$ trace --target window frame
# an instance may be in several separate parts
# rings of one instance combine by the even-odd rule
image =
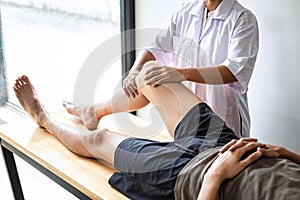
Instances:
[[[6,73],[6,67],[4,53],[3,36],[2,31],[2,27],[1,10],[1,6],[0,9],[0,90],[1,88],[0,95],[0,105],[3,105],[7,103],[8,101],[8,93]]]
[[[121,56],[122,64],[122,70],[123,78],[130,70],[136,58],[136,42],[135,27],[136,29],[135,22],[135,0],[120,0],[120,15],[121,37],[121,50],[122,58]]]

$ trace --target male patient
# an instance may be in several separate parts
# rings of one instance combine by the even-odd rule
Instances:
[[[212,111],[210,107],[180,83],[169,83],[154,87],[145,84],[144,77],[148,65],[158,64],[152,62],[145,65],[136,79],[139,91],[138,95],[134,98],[128,97],[121,92],[108,101],[101,104],[102,110],[102,116],[118,112],[131,111],[139,109],[150,103],[159,107],[159,111],[171,136],[174,140],[170,142],[159,142],[146,139],[133,138],[122,134],[99,128],[92,130],[85,129],[81,130],[63,124],[49,114],[39,100],[35,90],[28,77],[22,76],[17,79],[14,88],[17,97],[23,107],[34,121],[40,126],[44,128],[56,137],[71,151],[82,156],[97,158],[101,160],[106,164],[120,171],[114,174],[109,181],[112,186],[127,196],[132,199],[216,199],[221,185],[224,181],[240,175],[250,164],[254,164],[261,156],[277,158],[282,157],[290,159],[288,168],[296,179],[282,179],[289,181],[293,185],[291,197],[300,197],[300,190],[294,190],[295,185],[299,185],[300,175],[300,156],[287,150],[282,147],[262,144],[251,138],[239,139],[233,131],[227,127],[224,121]],[[193,166],[197,166],[198,171],[196,178],[193,173],[197,171]],[[74,110],[73,114],[81,116],[81,113]],[[190,182],[194,176],[194,182]]]

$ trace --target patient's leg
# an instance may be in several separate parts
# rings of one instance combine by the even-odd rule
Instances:
[[[17,79],[14,88],[17,97],[24,108],[36,123],[47,130],[55,136],[70,150],[75,153],[83,156],[100,158],[113,167],[114,155],[117,146],[127,137],[123,135],[106,130],[97,129],[93,131],[90,131],[86,129],[80,129],[74,126],[68,126],[61,123],[52,117],[46,111],[39,100],[34,89],[29,80],[26,76]],[[138,86],[140,91],[139,92],[143,97],[145,102],[152,102],[157,107],[159,112],[162,116],[170,133],[173,134],[174,131],[178,123],[187,112],[195,105],[201,101],[194,94],[181,84],[175,83],[165,84],[158,87],[146,86],[143,81],[146,68],[138,75],[137,80]],[[113,107],[111,111],[114,111]]]
[[[78,106],[74,107],[73,104],[65,102],[64,105],[67,111],[72,114],[79,116],[82,120],[85,126],[91,130],[95,129],[98,125],[98,121],[104,116],[110,114],[120,112],[128,112],[137,110],[142,108],[150,102],[155,105],[160,114],[164,120],[166,126],[169,131],[172,135],[178,123],[182,118],[193,106],[202,101],[193,94],[193,93],[180,83],[174,83],[164,84],[163,86],[155,87],[155,88],[144,83],[144,77],[146,70],[153,64],[149,62],[144,65],[143,70],[142,70],[137,77],[136,81],[138,85],[139,93],[135,98],[129,98],[121,91],[115,95],[112,99],[104,103],[86,106]]]
[[[126,136],[106,130],[98,129],[92,131],[82,128],[74,126],[66,125],[58,121],[51,116],[45,109],[38,98],[34,88],[26,76],[22,76],[16,80],[14,87],[15,94],[23,107],[37,124],[47,130],[60,140],[69,150],[73,152],[82,156],[99,158],[104,161],[104,163],[110,165],[108,166],[113,166],[114,157],[114,153],[116,148],[123,140],[127,138]]]
[[[139,93],[135,98],[131,97],[130,98],[125,95],[122,90],[113,96],[113,98],[105,102],[92,105],[82,105],[76,106],[69,102],[64,102],[63,105],[69,113],[80,117],[84,124],[88,129],[93,130],[97,128],[99,120],[103,117],[110,114],[121,112],[130,112],[138,110],[146,106],[149,102],[144,96],[143,94]]]
[[[154,105],[160,114],[164,121],[165,125],[172,137],[174,137],[174,132],[178,124],[191,108],[203,101],[183,85],[180,83],[169,83],[161,85],[157,87],[154,87],[150,85],[146,85],[144,78],[145,74],[149,67],[144,66],[142,70],[137,77],[136,80],[137,86],[138,84],[139,93],[142,93],[148,100],[150,102]]]

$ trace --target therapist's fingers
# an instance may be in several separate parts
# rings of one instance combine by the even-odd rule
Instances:
[[[164,83],[168,82],[166,77],[165,76],[160,74],[160,75],[155,76],[148,80],[146,82],[147,85],[151,85],[155,87]]]
[[[145,72],[146,77],[145,75],[146,78],[147,76],[147,75],[151,74],[151,73],[159,71],[163,69],[163,66],[159,65],[160,66],[153,66]]]
[[[157,79],[163,75],[163,68],[161,67],[152,67],[152,68],[148,70],[145,74],[144,80],[149,84],[152,84],[157,81]]]
[[[137,86],[135,80],[131,78],[126,78],[123,82],[123,90],[126,96],[129,97],[136,97],[138,94]]]

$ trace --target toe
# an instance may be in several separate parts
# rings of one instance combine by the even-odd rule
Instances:
[[[13,86],[13,88],[16,94],[17,92],[18,94],[18,88],[15,84],[15,86]]]
[[[19,80],[17,79],[15,83],[16,90],[17,88],[19,90],[21,87]]]
[[[67,112],[71,114],[74,114],[73,108],[73,104],[69,102],[65,101],[63,101],[63,105]]]
[[[73,104],[67,101],[63,101],[63,106],[65,107],[69,107]]]
[[[29,78],[25,75],[24,74],[21,78],[24,84],[30,84],[30,82]]]
[[[21,77],[20,76],[17,80],[18,84],[19,84],[19,88],[20,88],[25,84]]]
[[[22,76],[19,80],[19,81],[22,85],[26,85],[27,84],[25,80],[24,80]]]

